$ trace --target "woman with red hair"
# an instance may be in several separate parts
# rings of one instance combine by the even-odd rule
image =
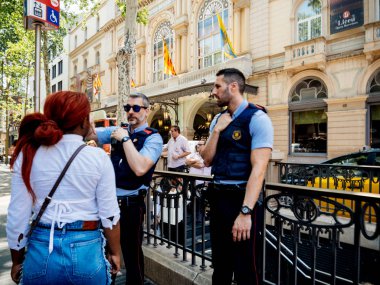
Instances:
[[[63,91],[48,95],[44,107],[44,114],[36,113],[25,116],[20,125],[18,141],[11,160],[12,176],[12,191],[7,220],[7,237],[12,257],[11,277],[17,284],[20,280],[23,284],[110,284],[111,280],[110,272],[115,273],[120,270],[119,209],[117,204],[114,171],[108,156],[101,148],[84,147],[74,159],[57,188],[49,204],[31,235],[27,237],[30,219],[35,219],[44,201],[67,162],[75,151],[84,144],[83,140],[92,130],[89,120],[90,105],[86,95],[78,92]],[[109,243],[108,262],[105,257],[104,250],[105,239],[103,233]]]

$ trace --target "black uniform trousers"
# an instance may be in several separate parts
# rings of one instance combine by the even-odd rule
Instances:
[[[261,275],[262,267],[262,246],[263,206],[256,203],[252,217],[252,223],[250,239],[244,241],[234,242],[232,236],[232,228],[235,220],[239,214],[243,203],[245,193],[245,189],[239,189],[225,185],[219,186],[215,184],[211,184],[208,191],[210,206],[210,228],[212,252],[212,262],[214,270],[212,281],[212,285],[231,285],[231,281],[233,276],[238,285],[253,285],[262,284],[262,279]]]
[[[136,196],[130,197],[126,196],[118,197],[120,212],[120,242],[127,273],[126,274],[126,285],[144,285],[144,257],[142,249],[143,231],[143,225],[144,215],[146,211],[144,196]]]

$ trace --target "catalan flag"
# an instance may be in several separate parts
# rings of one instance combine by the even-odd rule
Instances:
[[[169,52],[165,39],[163,39],[164,57],[164,74],[172,75],[176,75],[176,73],[172,62],[170,56]]]
[[[237,56],[235,52],[227,34],[227,32],[222,19],[220,15],[218,13],[217,15],[218,23],[220,28],[220,32],[222,44],[222,48],[223,46],[225,56],[229,58],[236,58]]]
[[[94,80],[93,85],[94,89],[94,93],[95,95],[99,93],[100,89],[100,88],[102,85],[102,83],[100,79],[99,73],[98,72]]]
[[[133,88],[137,87],[136,86],[136,85],[132,77],[131,80],[130,86]]]

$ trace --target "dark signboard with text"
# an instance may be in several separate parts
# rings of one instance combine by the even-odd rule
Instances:
[[[362,26],[364,22],[363,0],[330,0],[330,33],[333,34],[351,29]]]

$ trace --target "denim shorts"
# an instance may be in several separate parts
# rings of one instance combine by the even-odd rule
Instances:
[[[49,225],[44,225],[44,227],[36,227],[32,235],[29,239],[22,272],[21,280],[20,284],[37,284],[41,285],[46,284],[84,284],[88,285],[111,284],[110,267],[110,263],[105,259],[104,248],[105,240],[101,230],[75,231],[66,229],[75,229],[76,225],[80,225],[83,222],[79,221],[67,225],[61,230],[55,229],[54,234],[54,244],[53,251],[49,255],[49,240],[50,232]]]

